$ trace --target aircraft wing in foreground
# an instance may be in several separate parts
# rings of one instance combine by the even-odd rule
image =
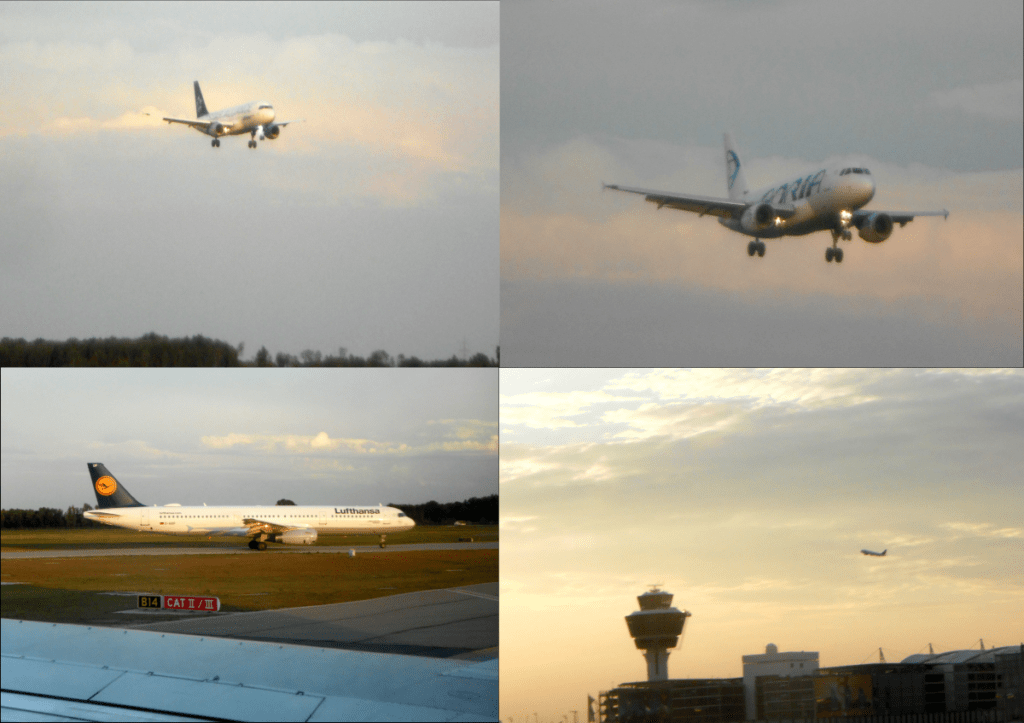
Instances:
[[[471,721],[498,720],[498,658],[480,662],[456,659],[369,652],[168,633],[2,619],[2,720],[280,720]]]

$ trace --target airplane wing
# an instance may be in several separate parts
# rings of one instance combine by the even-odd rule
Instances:
[[[656,204],[658,208],[666,207],[698,213],[700,216],[711,215],[726,218],[739,219],[753,202],[733,201],[729,199],[686,194],[677,194],[645,189],[628,187],[611,184],[603,184],[604,188],[643,195],[646,201]],[[772,213],[780,218],[788,218],[795,214],[795,207],[771,205]]]
[[[215,121],[190,120],[165,117],[162,119],[170,123],[179,123],[189,125],[193,127],[201,129],[205,131]],[[221,125],[225,125],[222,122]]]
[[[656,204],[659,209],[666,206],[671,208],[698,213],[702,216],[707,215],[738,219],[750,204],[721,198],[685,194],[676,194],[653,190],[629,187],[612,184],[603,184],[603,188],[643,195],[646,201]]]
[[[498,658],[481,661],[360,651],[172,633],[2,619],[2,720],[152,721],[243,720],[359,721],[498,721]]]
[[[915,216],[942,216],[948,219],[948,210],[916,212],[897,212],[861,209],[852,213],[852,221],[854,225],[860,228],[861,223],[873,214],[879,213],[888,215],[894,223],[899,223],[902,228],[909,222],[913,220]]]
[[[291,123],[302,122],[305,120],[303,119],[297,119],[289,121],[281,122],[276,121],[272,122],[272,125],[281,126],[285,126]]]
[[[253,518],[243,518],[242,523],[247,526],[249,530],[249,534],[256,534],[260,532],[269,534],[274,533],[282,533],[290,530],[299,529],[310,529],[308,525],[282,525],[277,523],[269,522]]]

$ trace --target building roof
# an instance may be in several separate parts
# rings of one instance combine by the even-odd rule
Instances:
[[[970,662],[975,663],[994,663],[997,655],[1019,652],[1019,646],[1003,646],[986,650],[974,649],[948,651],[943,653],[925,654],[917,654],[909,656],[900,662],[904,664],[946,664]]]

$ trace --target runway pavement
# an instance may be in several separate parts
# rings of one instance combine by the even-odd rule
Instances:
[[[231,614],[178,621],[122,625],[131,629],[343,649],[382,653],[484,659],[497,656],[498,636],[498,582],[455,588],[408,593],[354,602]]]
[[[397,545],[390,545],[382,549],[376,546],[278,546],[268,547],[268,551],[260,553],[241,545],[237,548],[216,547],[212,548],[180,548],[172,547],[150,548],[72,549],[29,551],[0,551],[0,560],[14,559],[92,557],[146,555],[197,555],[252,554],[300,553],[311,554],[322,553],[349,554],[349,550],[354,550],[356,555],[379,553],[414,551],[499,549],[499,542],[475,542],[473,543],[432,543]]]

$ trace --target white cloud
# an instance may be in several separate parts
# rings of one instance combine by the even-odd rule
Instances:
[[[958,109],[970,114],[978,115],[995,120],[1021,121],[1024,117],[1024,78],[1004,81],[963,86],[945,91],[933,91],[930,95],[931,102],[937,107]]]

